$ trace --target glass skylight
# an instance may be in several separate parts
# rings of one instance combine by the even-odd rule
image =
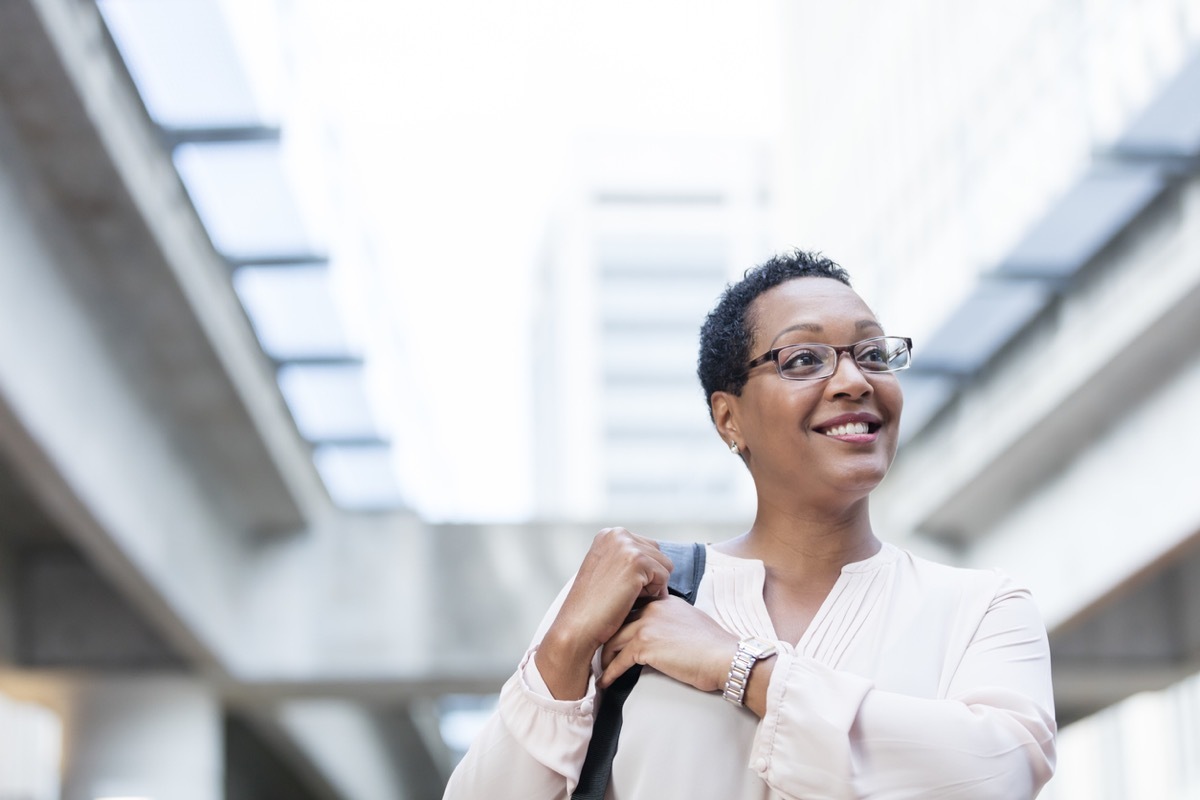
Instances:
[[[363,378],[363,370],[359,364],[287,364],[280,368],[278,379],[280,388],[302,436],[313,442],[336,440],[367,440],[378,439],[381,433],[374,421]]]
[[[1169,84],[1159,97],[1145,110],[1118,142],[1118,147],[1143,152],[1156,152],[1163,155],[1200,156],[1200,55],[1196,55]]]
[[[1089,261],[1145,208],[1163,188],[1164,179],[1152,165],[1096,167],[1074,186],[1029,233],[1006,259],[1001,269],[1005,273],[1063,278],[1069,277]]]
[[[236,266],[233,284],[266,354],[279,363],[278,386],[302,436],[316,445],[314,461],[336,504],[346,508],[391,508],[400,502],[390,450],[374,418],[357,349],[348,342],[325,265],[309,261],[325,254],[296,201],[296,185],[274,129],[282,128],[278,90],[282,60],[271,24],[278,24],[268,3],[227,4],[205,0],[97,0],[102,15],[153,120],[180,143],[173,151],[173,161],[216,250]]]
[[[344,509],[370,511],[397,507],[403,505],[404,500],[395,476],[392,449],[385,445],[324,445],[317,448],[314,454],[315,464],[335,504]]]
[[[971,375],[989,361],[1005,344],[1046,306],[1052,294],[1050,288],[1043,283],[1034,281],[985,280],[981,282],[923,349],[914,351],[914,371],[943,372],[955,375]]]
[[[250,266],[238,268],[233,277],[234,286],[254,327],[264,351],[273,358],[280,361],[343,357],[351,352],[332,294],[328,269],[323,266]]]
[[[255,125],[274,123],[263,111],[243,68],[219,4],[208,0],[99,0],[98,6],[151,116],[160,125],[170,128],[187,128]]]
[[[274,141],[244,141],[180,145],[175,152],[175,164],[217,250],[233,260],[249,260],[287,255],[306,255],[313,251],[314,245],[308,234],[283,163],[279,143]]]

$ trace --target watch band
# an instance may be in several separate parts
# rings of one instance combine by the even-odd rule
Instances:
[[[735,705],[740,707],[744,705],[746,686],[755,663],[759,660],[775,655],[777,650],[774,644],[751,637],[739,642],[737,651],[732,662],[723,694],[724,698]]]

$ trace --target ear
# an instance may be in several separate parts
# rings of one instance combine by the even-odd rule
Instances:
[[[727,447],[734,442],[741,448],[745,448],[745,442],[741,439],[737,421],[739,397],[728,392],[722,391],[715,391],[710,398],[710,406],[714,423],[719,434]]]

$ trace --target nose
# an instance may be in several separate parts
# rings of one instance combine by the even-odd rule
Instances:
[[[849,352],[841,351],[836,354],[835,370],[828,380],[826,386],[826,391],[834,397],[846,397],[859,398],[867,396],[873,391],[872,385],[866,377],[864,372]]]

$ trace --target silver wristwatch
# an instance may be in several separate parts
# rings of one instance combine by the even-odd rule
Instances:
[[[744,705],[746,685],[753,667],[757,661],[775,655],[777,651],[775,644],[750,636],[740,641],[729,672],[723,695],[725,699],[739,707]]]

